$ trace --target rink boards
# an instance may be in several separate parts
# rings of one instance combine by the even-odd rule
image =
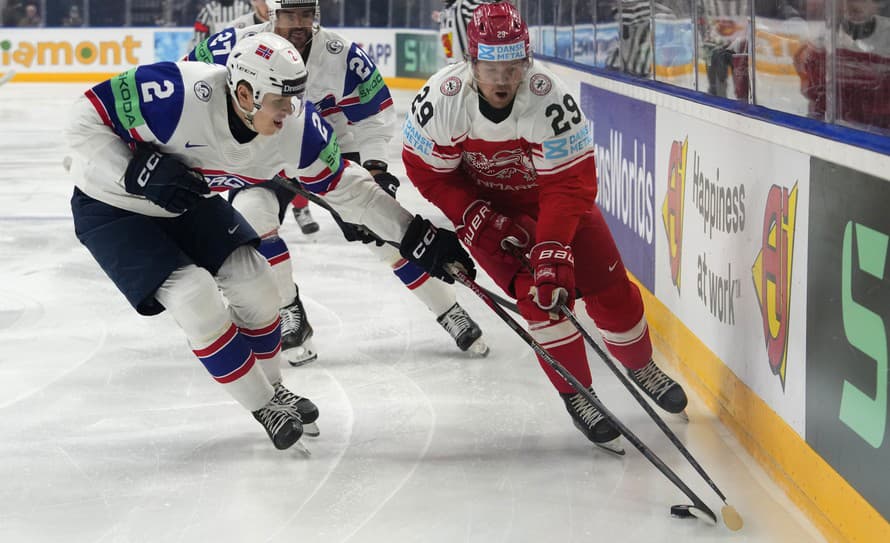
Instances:
[[[561,76],[577,85],[582,107],[592,123],[597,156],[599,184],[598,204],[604,212],[630,270],[644,290],[650,324],[656,345],[801,508],[811,516],[830,540],[890,541],[890,489],[886,468],[890,453],[890,440],[885,439],[888,416],[888,337],[890,318],[890,220],[879,203],[890,201],[890,157],[629,84],[550,64]]]

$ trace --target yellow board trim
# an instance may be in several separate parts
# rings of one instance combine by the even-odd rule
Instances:
[[[711,411],[715,413],[788,496],[811,520],[829,541],[865,543],[890,542],[890,523],[806,443],[804,439],[747,386],[670,311],[664,304],[633,278],[640,288],[646,308],[646,315],[654,345],[684,377]],[[756,435],[748,430],[757,427]]]

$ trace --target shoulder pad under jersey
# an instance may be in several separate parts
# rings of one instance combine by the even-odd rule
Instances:
[[[86,94],[103,118],[123,140],[129,143],[146,140],[156,140],[166,143],[172,136],[182,117],[185,98],[183,76],[178,65],[171,62],[162,62],[133,68],[91,88]]]
[[[319,159],[326,164],[330,172],[337,172],[342,166],[339,144],[332,128],[322,117],[311,102],[306,102],[304,116],[304,128],[300,151],[299,169],[305,169]]]

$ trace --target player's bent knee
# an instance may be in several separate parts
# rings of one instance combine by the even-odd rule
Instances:
[[[200,344],[219,335],[220,331],[230,326],[229,316],[212,275],[207,270],[191,264],[174,271],[157,291],[155,296],[171,314],[193,344]]]
[[[242,214],[254,230],[263,237],[277,230],[280,224],[279,219],[279,203],[274,191],[261,187],[253,187],[239,191],[235,196],[232,202],[233,207]]]
[[[271,268],[263,257],[250,246],[240,246],[224,262],[217,275],[217,279],[240,325],[257,328],[267,325],[277,317],[280,298]]]

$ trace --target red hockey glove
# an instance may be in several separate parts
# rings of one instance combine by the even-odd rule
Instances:
[[[530,239],[529,233],[510,218],[495,211],[485,201],[477,200],[470,204],[464,212],[462,222],[456,229],[459,238],[468,247],[493,255],[497,255],[514,260],[513,251],[517,248],[521,250],[528,246]]]
[[[530,293],[535,304],[545,311],[552,312],[561,304],[573,305],[575,289],[574,266],[574,260],[571,247],[554,241],[537,243],[532,249],[530,255],[530,260],[534,273],[534,286]]]

